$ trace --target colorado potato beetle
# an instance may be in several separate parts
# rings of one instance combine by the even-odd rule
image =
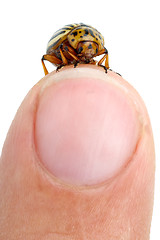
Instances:
[[[63,66],[72,64],[76,67],[78,63],[95,64],[102,66],[103,61],[105,61],[104,68],[106,72],[109,68],[108,57],[108,50],[104,46],[104,39],[100,32],[94,28],[85,24],[82,23],[78,24],[72,24],[66,25],[62,28],[55,32],[51,39],[49,41],[47,47],[46,53],[41,59],[45,75],[47,75],[48,71],[44,63],[44,59],[52,63],[57,66],[57,70]],[[97,56],[104,54],[104,56],[98,62],[93,58]]]

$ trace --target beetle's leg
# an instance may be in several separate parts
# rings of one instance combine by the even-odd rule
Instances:
[[[108,54],[105,54],[102,58],[98,63],[98,65],[101,65],[105,59],[105,66],[108,70],[109,69],[108,56]]]
[[[63,62],[61,60],[54,56],[47,54],[45,56],[44,54],[41,60],[45,75],[49,74],[48,73],[48,71],[44,63],[44,60],[46,60],[54,64],[60,64]]]
[[[64,49],[70,56],[78,62],[79,61],[78,57],[76,57],[74,53],[71,52],[73,51],[71,47],[67,46],[65,46]]]
[[[105,54],[102,59],[98,62],[98,65],[102,66],[106,71],[107,74],[107,69],[111,70],[109,71],[113,71],[113,70],[109,68],[108,54],[108,50],[104,48],[103,50],[102,48],[102,50],[98,52],[96,56],[98,56],[105,53]],[[104,60],[105,60],[105,66],[101,65]],[[116,72],[115,73],[121,76],[122,75]]]
[[[63,64],[59,65],[56,69],[56,72],[58,72],[60,68],[61,69],[64,65],[65,64]]]
[[[68,51],[68,53],[72,58],[73,56],[73,60],[74,58],[78,63],[79,61],[79,60],[75,55]]]
[[[99,51],[98,52],[96,55],[97,56],[104,54],[108,54],[108,50],[105,48]]]
[[[79,62],[79,60],[75,55],[68,51],[67,53],[75,60],[74,67],[75,68],[76,68]]]
[[[93,60],[89,63],[95,65],[98,63],[96,60],[92,59]]]
[[[48,71],[44,63],[43,58],[41,60],[43,68],[45,75],[49,74],[48,73]]]
[[[103,65],[98,65],[104,68],[106,74],[108,72],[107,68]]]
[[[74,64],[74,68],[76,68],[78,64],[77,60]]]
[[[112,71],[120,76],[122,76],[120,73],[116,72],[109,68],[110,71]]]
[[[109,65],[108,56],[108,50],[105,48],[103,49],[96,54],[96,56],[98,56],[102,54],[105,54],[102,58],[98,63],[98,65],[101,65],[105,59],[105,66],[108,70],[109,69]]]
[[[68,62],[61,49],[60,47],[59,51],[60,49],[60,52],[63,64],[66,65],[68,64]]]
[[[75,60],[74,67],[75,68],[76,68],[79,62],[79,60],[77,56],[76,55],[76,51],[75,53],[74,49],[69,46],[65,46],[64,49],[66,52],[67,53]]]
[[[65,45],[64,43],[63,48],[67,53],[69,51],[71,53],[75,56],[76,54],[75,50],[71,47],[67,45]]]

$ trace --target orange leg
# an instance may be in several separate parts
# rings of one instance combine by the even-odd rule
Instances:
[[[44,54],[41,60],[45,75],[49,74],[48,73],[48,71],[44,63],[44,60],[46,60],[56,65],[62,64],[62,61],[56,57],[48,54],[45,55]]]
[[[104,54],[108,54],[108,50],[104,48],[105,49],[100,50],[96,55],[97,56]]]
[[[79,59],[74,55],[70,52],[68,50],[68,53],[71,57],[77,61],[79,61]]]
[[[63,48],[65,49],[64,50],[74,59],[78,62],[79,61],[78,57],[76,57],[74,52],[73,51],[71,47],[67,46]]]
[[[98,52],[96,56],[98,56],[104,54],[105,54],[102,58],[98,63],[98,65],[101,65],[105,59],[105,68],[108,69],[109,69],[108,53],[108,50],[104,48],[103,50],[102,48],[102,50]]]
[[[48,73],[48,71],[45,65],[43,60],[41,59],[42,64],[45,75],[49,74]]]
[[[102,58],[98,63],[98,65],[101,65],[105,59],[105,66],[108,70],[109,69],[108,56],[108,54],[105,54]]]
[[[60,48],[60,52],[63,64],[66,65],[68,64],[68,62],[61,49]]]

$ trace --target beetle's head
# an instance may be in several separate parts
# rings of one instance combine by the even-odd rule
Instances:
[[[93,58],[98,52],[98,44],[94,42],[88,41],[82,41],[78,43],[77,49],[78,57],[83,61],[87,61]]]

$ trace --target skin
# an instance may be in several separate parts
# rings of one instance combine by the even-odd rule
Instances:
[[[90,186],[67,183],[58,178],[55,178],[43,165],[37,153],[37,146],[35,132],[35,127],[37,108],[42,90],[46,87],[46,83],[50,84],[48,80],[54,78],[55,72],[48,75],[35,85],[30,91],[22,103],[12,123],[5,141],[1,157],[0,164],[0,239],[7,240],[18,240],[23,239],[32,240],[36,239],[43,240],[59,239],[68,240],[104,240],[108,239],[117,240],[148,240],[149,236],[153,204],[154,180],[155,167],[154,158],[154,147],[151,127],[148,115],[146,109],[142,100],[134,88],[114,72],[108,71],[108,76],[112,78],[115,89],[121,87],[127,89],[129,94],[125,97],[131,96],[137,107],[139,112],[137,116],[140,126],[139,136],[135,150],[130,158],[117,173],[108,180]],[[81,65],[77,68],[84,68],[89,75],[92,70],[98,69],[96,77],[104,71],[101,67],[87,65]],[[71,77],[75,70],[70,66],[60,70],[60,72],[65,71],[65,77]]]

